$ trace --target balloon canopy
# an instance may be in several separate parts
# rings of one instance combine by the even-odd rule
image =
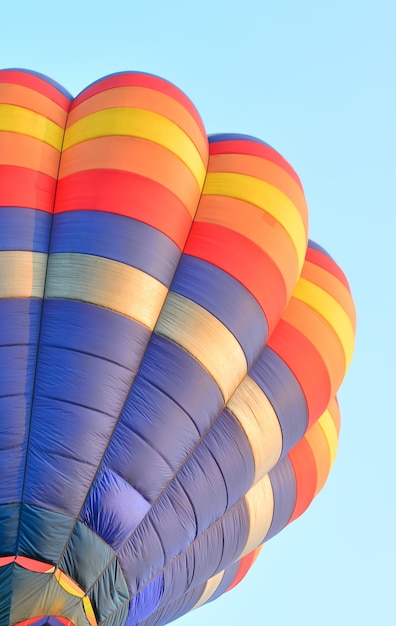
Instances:
[[[152,626],[169,622],[232,588],[245,576],[265,542],[301,514],[324,485],[336,453],[340,419],[336,395],[353,354],[355,311],[347,280],[338,266],[321,247],[308,240],[308,214],[302,186],[294,170],[272,147],[253,137],[233,134],[207,135],[198,112],[182,91],[159,77],[134,72],[111,75],[92,84],[74,99],[54,81],[28,70],[3,70],[0,79],[0,626]]]

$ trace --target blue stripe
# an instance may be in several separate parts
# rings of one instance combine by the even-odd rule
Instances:
[[[264,345],[268,335],[268,326],[261,308],[256,300],[244,286],[226,272],[207,262],[198,258],[187,255],[183,255],[171,287],[173,291],[195,302],[207,310],[224,324],[236,338],[244,351],[249,368],[253,363]]]
[[[50,253],[60,253],[69,252],[87,254],[99,256],[114,260],[134,267],[152,276],[164,284],[169,286],[180,257],[180,250],[168,237],[155,228],[136,220],[120,215],[110,213],[89,211],[74,211],[55,214]]]
[[[48,253],[52,215],[42,211],[27,208],[13,207],[0,207],[0,250],[18,250]]]
[[[96,481],[90,492],[89,497],[80,516],[83,522],[112,547],[114,551],[118,551],[128,537],[135,529],[149,510],[149,503],[130,485],[114,472],[107,470]]]
[[[269,144],[260,139],[250,135],[233,133],[221,133],[217,134],[208,135],[209,143],[215,143],[223,141],[233,141],[237,140],[242,141],[249,141],[267,146],[273,149]]]
[[[29,455],[25,488],[26,502],[74,515],[78,514],[125,400],[148,339],[149,331],[141,325],[115,313],[89,304],[59,300],[46,300],[44,306],[42,334],[37,369]]]
[[[293,512],[296,500],[296,483],[295,476],[292,465],[288,456],[284,456],[269,473],[269,477],[271,482],[274,496],[274,512],[272,522],[269,530],[264,540],[267,541],[282,530],[288,523]]]
[[[0,502],[4,503],[19,501],[21,497],[29,420],[31,409],[33,386],[36,367],[37,345],[42,303],[40,299],[5,299],[0,301],[0,370],[2,374],[0,378],[0,413],[1,419],[0,454]]]
[[[15,555],[17,550],[17,540],[19,523],[20,509],[20,503],[14,503],[12,504],[0,504],[0,556],[6,556]],[[0,586],[0,604],[2,599],[1,586]]]
[[[170,479],[185,457],[209,426],[212,419],[222,410],[223,402],[218,386],[206,370],[190,355],[175,343],[163,337],[154,334],[150,342],[106,456],[104,465],[122,476],[149,501],[155,499]]]
[[[270,348],[266,347],[249,373],[251,377],[258,385],[268,398],[275,411],[281,426],[283,443],[282,455],[286,454],[301,438],[306,430],[308,419],[308,411],[305,397],[299,384],[293,373],[282,359]]]
[[[156,610],[161,600],[163,594],[164,578],[163,574],[161,571],[149,584],[145,586],[141,592],[132,597],[129,609],[128,618],[126,622],[127,626],[136,626],[146,618],[151,616]]]
[[[138,369],[142,357],[151,333],[151,331],[134,320],[110,310],[87,303],[72,300],[52,299],[46,299],[44,305],[41,344],[47,346],[55,346],[69,350],[80,351],[117,364],[134,372]]]
[[[308,241],[308,245],[307,247],[309,248],[317,251],[332,259],[332,258],[329,254],[325,249],[315,242],[309,239]]]
[[[13,599],[12,590],[14,564],[10,564],[0,568],[0,626],[9,626],[10,620],[11,603]]]
[[[58,563],[64,547],[69,537],[74,525],[74,520],[72,517],[55,512],[42,509],[22,504],[19,532],[19,541],[18,545],[19,553],[33,559],[48,563],[54,564]],[[101,541],[97,539],[97,549],[99,549]]]

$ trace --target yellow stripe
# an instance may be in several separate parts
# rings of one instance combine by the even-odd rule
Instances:
[[[204,590],[201,596],[197,602],[191,609],[197,609],[208,601],[214,594],[217,590],[222,581],[224,576],[225,570],[223,570],[217,574],[209,579],[206,583]]]
[[[201,188],[206,174],[206,168],[194,143],[184,131],[172,121],[156,113],[140,109],[121,107],[107,109],[98,111],[78,121],[66,129],[65,136],[64,151],[72,146],[87,140],[111,135],[140,137],[161,145],[178,156],[192,172]]]
[[[44,289],[47,261],[47,254],[27,251],[2,251],[0,254],[0,298],[29,298],[31,297],[42,298]]]
[[[246,434],[251,447],[255,463],[255,483],[273,468],[279,459],[282,449],[282,433],[278,418],[271,404],[266,396],[256,383],[247,375],[228,402],[227,407],[240,423]]]
[[[245,501],[248,509],[250,520],[250,525],[248,538],[242,553],[238,558],[241,558],[259,546],[265,538],[270,528],[272,522],[274,509],[274,497],[271,482],[267,474],[250,489],[245,496]]]
[[[77,597],[82,598],[86,594],[76,583],[60,570],[56,570],[55,576],[59,583],[62,587],[64,589],[70,594]]]
[[[134,319],[149,328],[153,329],[165,298],[167,291],[166,287],[154,278],[143,272],[127,265],[101,257],[74,253],[51,254],[48,263],[48,271],[45,294],[46,298],[65,298],[86,302],[112,310]]]
[[[354,331],[351,320],[348,315],[340,304],[322,288],[303,278],[300,278],[293,293],[293,296],[306,304],[322,316],[335,332],[340,340],[346,359],[346,367],[347,369],[352,358],[354,346]]]
[[[257,206],[276,219],[282,226],[288,234],[296,249],[299,262],[299,271],[301,271],[306,253],[307,235],[300,212],[287,196],[277,188],[262,180],[247,175],[224,172],[208,172],[205,182],[203,195],[218,195],[236,198],[246,201]]]
[[[59,126],[47,118],[31,110],[12,105],[0,104],[0,131],[15,132],[36,138],[46,143],[60,151],[62,146],[64,129]]]
[[[166,300],[156,327],[155,332],[167,337],[182,347],[203,365],[212,376],[218,385],[226,402],[248,371],[245,355],[239,343],[228,329],[214,316],[205,309],[192,301],[171,291]]]
[[[330,468],[333,464],[337,453],[338,445],[338,435],[337,430],[329,410],[326,410],[319,419],[318,422],[319,425],[323,431],[330,450]]]
[[[90,625],[91,626],[97,626],[97,622],[93,608],[90,600],[88,596],[84,596],[82,599],[83,603],[83,605],[87,619]]]

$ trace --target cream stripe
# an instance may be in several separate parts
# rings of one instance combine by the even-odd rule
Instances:
[[[240,423],[246,434],[253,452],[255,463],[255,483],[273,468],[279,459],[282,449],[282,433],[278,418],[269,400],[252,378],[247,375],[227,403],[227,407]]]
[[[302,217],[298,209],[285,194],[275,187],[264,181],[247,175],[225,172],[208,172],[204,186],[203,195],[221,195],[241,199],[257,206],[276,219],[282,226],[288,234],[296,249],[299,262],[299,270],[301,271],[305,256],[307,240],[307,235]]]
[[[274,510],[274,497],[271,482],[267,473],[263,478],[259,481],[249,490],[245,496],[245,501],[248,509],[250,520],[250,526],[248,538],[242,553],[238,558],[241,558],[250,552],[261,544],[265,538],[270,528],[272,522]]]
[[[196,604],[192,608],[192,610],[198,608],[207,602],[214,594],[217,590],[222,581],[224,576],[225,570],[223,570],[217,574],[209,579],[206,583],[203,593]]]
[[[83,301],[116,311],[137,321],[149,328],[153,329],[167,293],[166,287],[154,278],[143,272],[127,265],[105,258],[89,255],[69,253],[50,254],[48,266],[48,273],[45,294],[46,298],[63,298]]]
[[[306,304],[319,313],[327,322],[332,328],[340,339],[346,359],[346,368],[348,367],[352,358],[354,346],[354,330],[350,318],[338,301],[328,294],[325,290],[304,278],[300,278],[293,293],[293,296]]]
[[[196,179],[200,188],[202,187],[206,173],[206,167],[194,143],[184,131],[172,121],[156,113],[134,108],[120,107],[100,110],[76,122],[65,130],[64,151],[76,144],[87,140],[105,136],[132,136],[150,140],[163,146],[178,156],[187,166],[191,171]]]
[[[338,445],[338,435],[337,430],[331,415],[330,411],[327,409],[318,420],[319,425],[323,431],[330,451],[330,469],[334,462],[337,453]]]
[[[42,298],[43,294],[45,279],[48,254],[28,251],[0,251],[0,298],[29,298],[31,297]]]
[[[158,333],[172,340],[183,348],[201,363],[213,377],[221,390],[226,402],[247,372],[247,362],[242,348],[230,331],[215,317],[202,307],[190,300],[171,291],[166,300],[155,330]]]
[[[28,109],[12,105],[0,104],[0,131],[4,131],[20,133],[40,140],[50,145],[60,151],[63,139],[64,129],[45,117]]]

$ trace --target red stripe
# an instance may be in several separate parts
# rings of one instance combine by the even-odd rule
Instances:
[[[56,179],[37,171],[30,169],[16,166],[4,165],[0,165],[0,206],[12,206],[38,209],[49,213],[53,212],[54,201],[56,186]]]
[[[235,231],[213,224],[201,222],[195,222],[192,227],[190,235],[185,248],[185,253],[202,259],[222,269],[235,278],[245,287],[249,290],[259,303],[267,319],[270,332],[274,329],[277,323],[286,303],[286,288],[282,275],[273,260],[259,247],[250,240]]]
[[[205,137],[206,133],[201,117],[190,99],[179,89],[171,83],[157,76],[143,73],[133,72],[125,72],[104,77],[89,86],[76,97],[72,104],[71,110],[89,98],[99,93],[113,88],[129,86],[149,88],[164,93],[180,103],[192,116],[198,124]]]
[[[158,183],[154,181],[134,173],[114,170],[89,170],[73,174],[59,180],[58,184],[55,213],[77,210],[92,210],[118,214],[133,218],[152,226],[171,238],[182,250],[191,225],[192,218],[183,203],[170,191]]]
[[[298,184],[302,189],[302,184],[297,174],[288,162],[275,150],[269,146],[258,141],[243,139],[233,139],[216,141],[215,136],[213,136],[209,144],[209,155],[228,154],[242,154],[256,156],[260,157],[266,160],[270,161],[279,166],[289,174]]]
[[[330,256],[312,248],[308,247],[306,254],[306,260],[313,263],[326,270],[332,274],[339,279],[350,292],[350,287],[347,278],[343,272],[337,264]]]
[[[69,111],[70,102],[66,95],[60,91],[52,84],[46,81],[45,79],[23,70],[0,70],[0,83],[9,83],[24,86],[34,90],[44,95],[63,108],[65,111]]]
[[[226,591],[227,592],[229,591],[241,582],[248,572],[255,560],[255,550],[253,550],[240,560],[240,564],[236,575],[234,579]]]
[[[317,481],[317,472],[315,459],[312,451],[306,439],[302,438],[299,442],[288,454],[290,460],[292,464],[296,480],[296,501],[293,513],[288,523],[290,523],[301,515],[308,507],[314,498]]]
[[[308,407],[308,427],[312,425],[321,415],[325,410],[331,397],[331,384],[327,368],[322,358],[316,348],[302,333],[289,323],[282,319],[269,339],[268,344],[282,359],[288,366],[298,381],[306,399]]]

